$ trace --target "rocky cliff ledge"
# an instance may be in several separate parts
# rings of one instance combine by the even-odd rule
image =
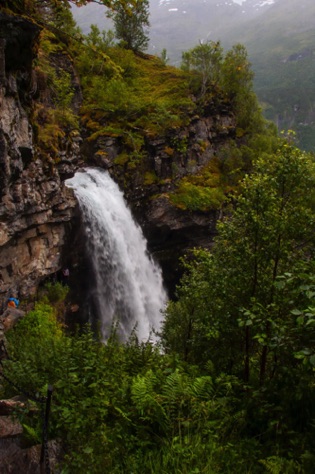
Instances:
[[[119,139],[107,138],[102,137],[91,145],[85,144],[82,149],[87,163],[107,169],[123,190],[136,219],[140,224],[147,239],[149,249],[161,266],[166,286],[172,295],[182,273],[179,259],[194,247],[210,248],[216,232],[216,224],[220,211],[215,209],[205,211],[187,210],[173,204],[169,198],[183,178],[198,174],[214,160],[217,160],[221,150],[230,140],[234,140],[236,127],[234,114],[227,107],[220,104],[208,104],[205,116],[191,116],[189,125],[179,129],[171,130],[166,135],[146,140],[143,152],[144,157],[140,166],[130,172],[128,165],[116,165],[117,158],[123,151]],[[154,177],[153,182],[146,182],[146,176]]]
[[[62,254],[67,234],[67,226],[70,221],[76,203],[72,195],[63,183],[63,178],[77,166],[79,151],[79,140],[63,140],[64,154],[60,156],[58,164],[46,155],[44,159],[36,148],[31,120],[34,96],[38,91],[39,84],[32,66],[39,29],[36,25],[20,18],[0,13],[0,20],[0,297],[3,301],[9,290],[21,292],[21,296],[26,296],[35,291],[40,279],[58,270],[62,262]]]

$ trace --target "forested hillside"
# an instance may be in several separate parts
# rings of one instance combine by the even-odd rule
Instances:
[[[313,155],[296,148],[294,133],[278,135],[273,125],[264,119],[253,89],[253,74],[245,47],[238,43],[225,50],[219,42],[201,43],[185,52],[181,69],[167,65],[166,58],[146,54],[148,1],[105,1],[116,24],[115,37],[94,27],[87,36],[78,30],[71,15],[70,2],[60,0],[1,2],[0,23],[7,40],[1,72],[3,104],[9,101],[7,116],[16,99],[24,124],[29,116],[31,145],[10,151],[11,137],[3,125],[1,155],[4,193],[1,218],[3,242],[0,258],[2,286],[20,279],[25,262],[8,259],[30,215],[37,215],[27,232],[28,258],[40,260],[31,245],[52,224],[51,213],[58,207],[60,221],[65,218],[66,201],[55,203],[45,220],[38,190],[48,186],[36,174],[55,176],[61,163],[60,179],[52,190],[53,197],[64,191],[63,181],[79,168],[92,165],[108,170],[125,192],[139,220],[154,213],[157,240],[174,231],[170,223],[163,220],[169,212],[177,232],[181,220],[203,221],[206,234],[216,225],[215,237],[203,240],[182,259],[182,278],[163,312],[163,324],[153,330],[156,342],[138,340],[136,326],[125,343],[120,340],[117,320],[105,342],[101,342],[97,324],[67,324],[66,313],[75,309],[74,293],[84,292],[84,268],[80,266],[76,281],[56,281],[59,262],[46,273],[40,267],[35,295],[25,292],[19,322],[2,337],[0,394],[3,399],[25,393],[29,399],[15,413],[23,428],[22,446],[33,446],[52,438],[61,449],[54,472],[73,473],[151,474],[252,473],[313,473],[315,460],[315,329],[314,231],[315,227],[315,164]],[[81,255],[74,236],[76,215],[66,229],[68,254],[78,254],[75,263],[79,267]],[[29,34],[28,56],[19,53],[13,30]],[[29,194],[31,177],[37,201],[22,210],[20,188]],[[49,422],[39,411],[50,384],[53,388]],[[80,137],[79,160],[73,164],[71,145]],[[17,226],[13,214],[13,204],[22,215]],[[195,229],[188,225],[182,235],[191,243],[190,230]],[[41,467],[50,473],[48,452],[42,452],[48,464]],[[34,264],[26,275],[35,276]],[[11,222],[17,227],[12,230],[5,232]],[[169,252],[176,254],[177,240]],[[169,272],[175,271],[169,258]],[[25,78],[29,67],[31,80]]]
[[[245,29],[236,27],[232,35],[232,41],[240,41],[247,46],[253,69],[255,73],[255,90],[263,106],[265,116],[275,122],[279,130],[285,130],[292,129],[296,131],[299,146],[313,152],[315,148],[314,133],[314,106],[315,100],[313,79],[315,72],[314,66],[315,42],[313,27],[315,16],[315,3],[311,0],[298,1],[292,0],[277,2],[258,19],[254,19]]]

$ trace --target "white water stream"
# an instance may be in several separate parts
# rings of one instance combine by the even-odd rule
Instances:
[[[167,298],[163,285],[160,268],[155,264],[148,254],[145,239],[140,228],[133,219],[130,211],[126,204],[122,192],[106,171],[92,168],[77,172],[73,178],[66,181],[67,186],[73,188],[81,209],[86,232],[88,253],[92,263],[95,276],[95,286],[92,293],[96,301],[101,333],[104,340],[108,337],[113,321],[118,321],[120,337],[127,339],[136,324],[136,330],[139,340],[147,340],[151,332],[152,328],[159,329],[162,317],[161,310],[164,306]]]

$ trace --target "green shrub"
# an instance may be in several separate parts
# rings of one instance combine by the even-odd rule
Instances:
[[[176,192],[176,193],[170,195],[170,201],[177,206],[184,209],[195,211],[199,210],[202,211],[207,211],[220,208],[226,199],[223,189],[219,187],[209,187],[196,185],[186,180],[182,180]]]
[[[63,302],[66,298],[69,291],[69,287],[58,282],[54,283],[45,283],[44,289],[44,293],[50,304],[54,305],[54,304]]]

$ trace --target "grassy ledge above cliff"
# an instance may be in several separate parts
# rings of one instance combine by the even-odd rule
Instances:
[[[87,138],[94,150],[95,162],[105,160],[107,165],[114,166],[123,177],[120,182],[124,188],[130,188],[131,183],[144,187],[154,185],[154,194],[159,195],[165,192],[165,182],[172,183],[166,190],[173,204],[183,209],[196,210],[207,210],[221,207],[227,193],[234,189],[238,181],[250,168],[254,156],[262,151],[274,150],[277,142],[274,128],[265,122],[252,88],[253,77],[245,48],[238,44],[225,53],[219,44],[211,42],[197,47],[187,53],[182,69],[167,66],[162,58],[132,52],[115,44],[109,32],[101,32],[94,26],[85,38],[75,61],[80,76],[84,99],[80,117],[87,130]],[[194,130],[194,124],[203,119],[208,120],[203,132]],[[114,154],[109,151],[106,142],[115,141],[116,149]],[[207,65],[204,71],[203,58]]]
[[[185,210],[207,210],[220,207],[228,193],[235,190],[238,182],[251,168],[251,163],[259,154],[273,152],[277,141],[275,130],[264,121],[253,88],[253,77],[245,48],[240,44],[225,53],[219,43],[210,42],[197,46],[185,54],[181,69],[167,66],[163,58],[133,52],[117,44],[110,32],[101,32],[94,26],[88,36],[83,36],[75,26],[68,8],[56,10],[51,6],[45,10],[43,18],[39,20],[39,11],[33,20],[42,27],[35,64],[39,88],[33,102],[33,124],[39,153],[57,162],[67,151],[68,142],[80,132],[86,136],[88,160],[94,159],[93,164],[110,167],[124,189],[139,189],[142,195],[167,195],[175,206]]]

